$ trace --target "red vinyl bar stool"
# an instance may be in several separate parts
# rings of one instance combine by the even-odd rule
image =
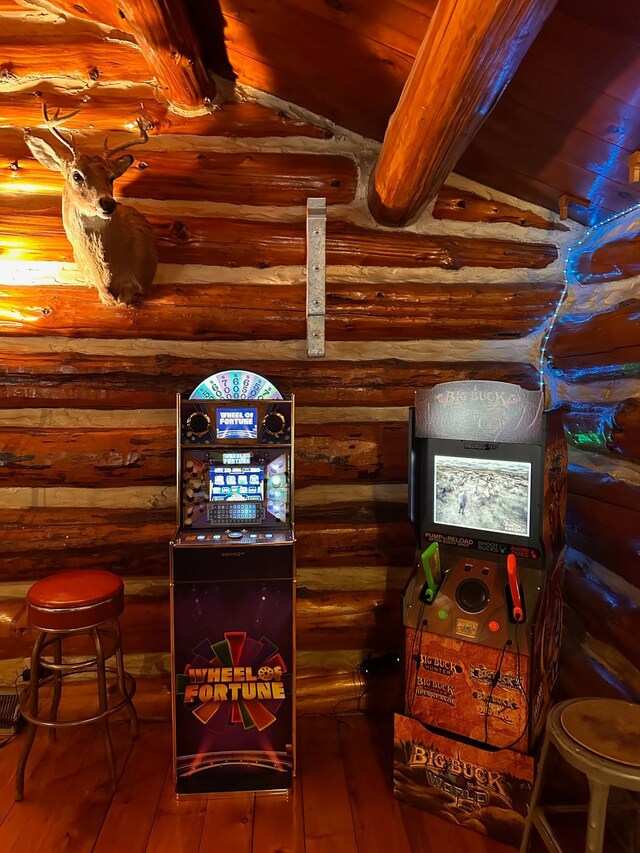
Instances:
[[[28,591],[26,600],[28,623],[39,631],[32,651],[29,681],[23,682],[19,691],[21,711],[28,723],[27,739],[18,763],[16,778],[16,801],[23,800],[25,767],[39,726],[48,727],[50,740],[55,741],[57,728],[72,727],[98,721],[103,730],[109,765],[112,790],[116,790],[117,778],[115,756],[108,725],[108,717],[126,706],[130,715],[133,738],[137,737],[137,716],[132,701],[136,688],[135,679],[124,670],[120,628],[118,619],[124,608],[124,586],[121,578],[111,572],[100,570],[80,570],[60,573],[37,582]],[[97,679],[98,709],[88,716],[69,720],[57,720],[64,677],[93,672]],[[63,640],[82,634],[91,637],[96,655],[74,662],[63,659]],[[53,696],[48,714],[41,707],[40,687],[53,681]],[[120,695],[110,707],[107,686],[107,673],[115,676]],[[115,668],[104,665],[111,658],[115,658]],[[44,658],[45,651],[50,648],[50,660]]]

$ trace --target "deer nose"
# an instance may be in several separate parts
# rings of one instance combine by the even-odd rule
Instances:
[[[112,215],[116,210],[117,204],[114,200],[110,198],[103,197],[99,199],[99,205],[102,211],[108,215]]]

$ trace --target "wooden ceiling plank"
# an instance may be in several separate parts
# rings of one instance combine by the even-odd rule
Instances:
[[[558,157],[578,165],[597,176],[603,176],[612,181],[622,184],[628,183],[628,172],[627,159],[634,149],[614,145],[559,120],[545,117],[533,109],[513,102],[508,104],[500,102],[489,118],[486,126],[494,128],[499,132],[524,142],[535,139],[537,149],[552,152]]]
[[[385,225],[402,225],[413,220],[434,197],[507,85],[531,43],[556,4],[556,0],[498,0],[440,0],[394,113],[390,120],[370,188],[369,204],[374,217]]]
[[[610,212],[619,212],[640,201],[640,192],[626,184],[618,183],[557,156],[553,149],[538,147],[537,142],[518,139],[496,129],[491,122],[487,122],[455,168],[458,173],[552,209],[557,209],[557,199],[562,194],[567,193],[588,198],[594,207],[585,214],[574,217],[579,221],[591,224],[597,219],[605,218]],[[516,172],[520,176],[520,180],[511,180]],[[540,188],[545,185],[549,189],[540,193]],[[500,151],[500,159],[496,159],[496,151]]]
[[[640,46],[640,11],[637,3],[626,0],[582,0],[563,0],[562,5],[563,14],[583,22],[587,22],[600,28],[609,30]]]
[[[576,79],[549,69],[533,60],[528,53],[499,104],[517,104],[526,109],[534,110],[545,116],[562,121],[568,125],[612,144],[623,147],[631,140],[640,139],[640,109]],[[492,122],[493,114],[487,122]]]
[[[118,7],[123,13],[128,25],[168,101],[175,106],[187,110],[196,110],[209,105],[215,97],[216,91],[215,85],[206,70],[201,54],[200,41],[192,25],[184,0],[118,0]]]
[[[315,0],[280,0],[277,6],[286,8],[288,20],[294,20],[301,15],[320,18],[356,36],[358,42],[373,41],[404,53],[412,59],[416,54],[437,4],[437,0],[430,0],[422,4],[423,8],[410,8],[395,0],[388,0],[383,4],[373,4],[368,0],[351,0],[347,3],[335,0],[319,3]],[[221,5],[225,14],[242,20],[242,11],[247,8],[245,0],[222,0]],[[271,4],[263,0],[262,6],[269,15]],[[253,2],[250,9],[254,10],[261,4]]]
[[[558,73],[564,74],[592,87],[636,106],[640,106],[640,89],[637,84],[640,74],[640,52],[634,43],[610,31],[606,32],[597,27],[564,15],[558,10],[550,19],[530,49],[528,58]]]
[[[293,20],[279,4],[272,4],[271,14],[264,15],[261,5],[237,18],[228,16],[226,20],[225,39],[228,55],[240,82],[276,94],[283,99],[310,109],[343,126],[372,138],[381,139],[388,116],[394,108],[411,66],[411,59],[402,53],[373,41],[355,41],[351,35],[316,16],[299,13]],[[319,83],[318,69],[322,69],[322,79]]]

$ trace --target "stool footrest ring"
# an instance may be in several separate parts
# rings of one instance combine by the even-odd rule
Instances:
[[[29,722],[35,725],[50,728],[67,728],[99,721],[119,711],[132,701],[136,691],[136,682],[132,675],[124,671],[125,691],[124,696],[115,704],[103,712],[82,718],[62,721],[45,719],[31,714],[27,706],[28,702],[29,690],[24,688],[17,691],[22,715]],[[113,667],[106,667],[104,672],[118,676],[118,671]],[[51,679],[48,678],[39,682],[40,686]]]

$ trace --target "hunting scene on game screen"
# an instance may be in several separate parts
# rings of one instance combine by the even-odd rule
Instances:
[[[527,536],[529,532],[530,465],[527,463],[435,456],[435,523]]]

